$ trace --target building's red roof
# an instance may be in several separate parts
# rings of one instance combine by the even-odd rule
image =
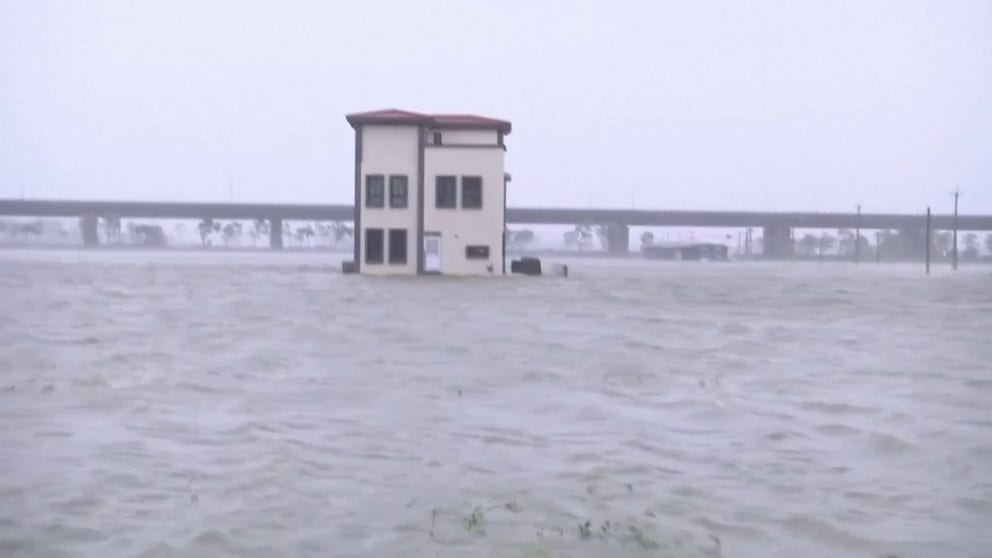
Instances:
[[[354,127],[367,124],[419,125],[434,126],[446,128],[493,129],[501,131],[505,134],[509,134],[511,130],[511,125],[509,121],[467,114],[425,114],[395,109],[386,109],[374,111],[348,114],[345,119]]]

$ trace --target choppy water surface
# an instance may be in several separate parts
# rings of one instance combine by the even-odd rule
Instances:
[[[918,266],[781,265],[574,261],[570,279],[376,279],[340,276],[326,255],[6,252],[0,260],[0,556],[990,556],[992,545],[992,268],[977,267],[925,277]]]

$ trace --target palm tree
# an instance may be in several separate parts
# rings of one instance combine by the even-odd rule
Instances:
[[[167,239],[161,226],[157,225],[135,224],[129,224],[128,230],[132,241],[145,246],[161,247],[166,245]]]
[[[229,246],[231,242],[240,237],[242,233],[242,226],[240,222],[230,222],[223,226],[222,233],[225,246]]]
[[[300,244],[309,245],[311,242],[315,234],[313,229],[310,225],[306,225],[296,230],[296,235],[297,239]]]
[[[321,222],[317,222],[312,226],[315,232],[316,238],[320,240],[325,241],[327,245],[331,245],[331,241],[332,231],[330,225],[326,223]]]
[[[198,224],[198,231],[201,238],[201,242],[202,246],[209,246],[209,238],[210,234],[220,231],[221,227],[219,223],[214,222],[212,218],[203,218]]]
[[[345,237],[352,238],[353,236],[353,231],[352,227],[337,221],[331,222],[331,227],[335,242],[341,242]]]
[[[580,224],[575,226],[575,231],[579,250],[581,250],[591,242],[593,235],[591,226],[587,224]]]
[[[646,231],[641,234],[640,241],[642,247],[649,246],[653,245],[654,241],[654,233],[650,231]]]
[[[292,228],[288,221],[283,221],[282,228],[282,235],[285,246],[290,246],[294,235]]]
[[[609,228],[605,225],[600,224],[594,226],[593,229],[598,240],[600,244],[601,249],[605,251],[609,249]]]
[[[107,241],[109,243],[115,244],[120,242],[121,230],[121,221],[120,217],[109,216],[111,217],[105,217],[101,220],[104,229],[104,233]]]
[[[269,222],[264,219],[257,219],[253,221],[250,233],[254,245],[257,243],[257,239],[261,236],[266,236],[269,234],[270,230]]]
[[[534,232],[528,229],[521,230],[507,230],[507,240],[509,244],[514,247],[520,247],[533,241],[535,237]]]

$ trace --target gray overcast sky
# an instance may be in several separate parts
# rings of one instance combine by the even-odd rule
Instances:
[[[797,210],[850,210],[860,201],[867,210],[918,211],[929,203],[942,212],[950,208],[949,190],[961,187],[963,213],[992,213],[992,2],[943,0],[683,2],[566,1],[132,2],[0,0],[0,197],[51,197],[158,200],[228,200],[328,203],[352,200],[353,133],[343,118],[346,112],[392,107],[429,112],[470,112],[512,120],[515,129],[508,138],[511,205]]]

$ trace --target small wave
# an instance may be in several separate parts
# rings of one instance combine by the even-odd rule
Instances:
[[[919,447],[892,434],[878,433],[870,433],[869,444],[874,450],[882,454],[889,455],[895,455],[904,454],[915,450]]]
[[[798,406],[804,410],[829,414],[844,415],[857,414],[855,415],[877,414],[878,410],[873,408],[860,405],[842,402],[834,402],[807,400],[798,402]]]
[[[981,378],[977,379],[970,379],[963,381],[964,385],[970,388],[978,388],[982,389],[987,388],[992,388],[992,378]]]
[[[33,437],[38,438],[69,438],[74,436],[74,432],[66,430],[42,430],[33,433]]]
[[[719,329],[720,333],[728,335],[742,335],[751,333],[752,329],[744,323],[734,321],[736,322],[728,322],[721,325]]]
[[[208,529],[197,534],[189,540],[191,545],[206,550],[214,551],[217,550],[233,550],[229,537],[220,531],[215,529]]]
[[[82,542],[91,543],[105,540],[110,537],[108,534],[96,529],[85,527],[75,527],[57,523],[45,526],[44,530],[48,536],[57,541],[64,542]]]
[[[853,550],[857,549],[863,551],[871,547],[870,541],[834,524],[834,523],[818,517],[812,517],[805,515],[793,515],[779,522],[782,526],[803,538],[812,538],[834,548],[841,545]]]
[[[805,439],[810,437],[806,434],[795,430],[777,430],[766,434],[765,433],[765,438],[774,441],[779,441],[791,439]]]
[[[97,287],[97,293],[102,296],[104,296],[115,299],[123,299],[132,298],[132,293],[123,289],[108,287]]]
[[[842,437],[852,436],[860,433],[862,430],[844,424],[834,423],[815,426],[817,432],[831,436]]]
[[[326,556],[486,555],[495,547],[553,539],[561,556],[638,555],[634,531],[602,531],[605,520],[638,518],[644,537],[665,544],[668,529],[701,533],[667,555],[736,556],[963,556],[959,526],[990,523],[986,405],[992,381],[986,378],[982,332],[990,328],[985,274],[973,284],[921,278],[918,268],[900,284],[847,274],[844,293],[823,266],[638,267],[636,262],[586,269],[563,282],[339,278],[324,260],[252,254],[244,259],[206,252],[188,266],[163,260],[152,282],[143,266],[110,262],[80,274],[78,264],[5,266],[1,282],[19,288],[1,327],[0,341],[0,461],[12,465],[0,479],[0,555],[317,555],[301,541],[313,541]],[[486,513],[487,535],[466,534],[464,520],[477,502],[510,492],[529,495],[521,514]],[[451,510],[452,536],[431,540],[431,508]],[[918,534],[941,538],[923,548],[876,538]],[[579,525],[589,519],[608,540],[580,540]],[[953,291],[953,321],[934,301]],[[845,299],[838,307],[812,307],[818,297]],[[262,554],[252,540],[273,546]]]
[[[101,341],[98,337],[94,336],[84,336],[86,337],[81,337],[69,339],[64,342],[65,344],[76,345],[95,345],[100,343]]]

